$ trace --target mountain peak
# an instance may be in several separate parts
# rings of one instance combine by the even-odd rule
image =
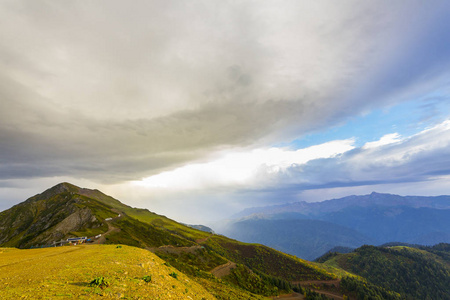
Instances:
[[[62,182],[48,189],[32,198],[32,199],[37,200],[43,199],[47,199],[58,194],[66,192],[71,192],[78,193],[82,189],[81,188],[67,182]]]
[[[62,188],[68,191],[71,190],[75,189],[77,190],[81,189],[81,188],[70,183],[66,182],[61,182],[63,183],[60,183],[49,189],[60,188]]]
[[[392,196],[399,197],[399,195],[397,195],[386,193],[381,193],[373,191],[370,195],[369,193],[369,196],[387,196],[385,197]]]

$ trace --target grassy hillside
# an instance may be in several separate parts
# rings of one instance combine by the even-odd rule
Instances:
[[[95,199],[105,204],[109,207],[124,213],[128,216],[141,222],[152,225],[156,227],[163,228],[165,231],[180,234],[184,237],[193,241],[197,239],[202,239],[208,237],[209,233],[184,225],[161,215],[152,212],[147,209],[133,208],[127,205],[126,205],[110,196],[106,195],[99,191],[77,187],[68,183],[63,183],[63,185],[67,185],[73,192]]]
[[[8,210],[1,213],[0,227],[7,229],[0,231],[0,245],[26,248],[38,244],[50,244],[54,241],[74,236],[85,236],[92,237],[97,234],[103,234],[96,242],[110,244],[124,244],[150,250],[179,271],[189,276],[190,280],[200,283],[214,296],[219,299],[259,299],[263,296],[275,295],[290,291],[292,286],[288,281],[315,280],[330,280],[336,277],[332,274],[327,272],[319,265],[308,262],[261,245],[243,243],[221,236],[195,229],[176,222],[166,217],[155,214],[146,209],[136,209],[123,204],[119,201],[96,190],[83,189],[67,183],[62,183]],[[219,268],[223,271],[217,273],[213,272]]]
[[[312,263],[278,251],[262,245],[245,243],[236,241],[223,236],[214,235],[204,243],[205,247],[218,253],[230,260],[245,265],[253,270],[289,281],[314,280],[331,280],[336,277],[332,274],[327,272],[323,269]]]
[[[370,283],[386,289],[401,294],[406,297],[413,299],[446,299],[450,293],[450,271],[448,257],[449,252],[449,247],[442,244],[435,247],[419,249],[401,246],[388,248],[369,246],[364,246],[355,250],[355,252],[347,254],[337,254],[330,256],[325,263],[334,266],[338,266],[348,271],[365,278]]]
[[[80,246],[22,250],[10,248],[0,248],[0,299],[17,299],[21,298],[40,299],[52,298],[65,299],[69,298],[78,299],[106,298],[151,299],[215,299],[212,295],[199,284],[167,264],[151,252],[142,249],[126,246],[106,245],[84,245]],[[93,280],[102,276],[109,284],[105,286],[89,285]]]
[[[0,246],[27,248],[38,245],[51,244],[56,241],[74,236],[92,236],[104,233],[113,227],[121,229],[113,232],[108,237],[109,243],[122,243],[145,248],[165,245],[186,246],[193,246],[195,238],[204,238],[209,234],[182,225],[162,216],[157,215],[146,210],[132,208],[123,204],[119,201],[96,190],[83,189],[67,183],[62,183],[15,206],[10,209],[0,213]],[[110,217],[111,221],[105,222]]]

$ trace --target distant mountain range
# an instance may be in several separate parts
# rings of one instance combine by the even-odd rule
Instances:
[[[334,247],[338,246],[355,248],[365,244],[377,245],[390,242],[403,242],[415,244],[432,245],[442,242],[450,243],[450,196],[427,197],[417,196],[404,196],[377,193],[373,192],[369,195],[353,196],[313,203],[303,202],[290,203],[281,205],[251,208],[244,210],[222,230],[226,235],[243,241],[261,243],[282,251],[310,260],[314,259]]]
[[[405,196],[383,193],[372,192],[371,194],[365,195],[354,195],[341,198],[328,200],[317,202],[307,202],[303,201],[270,206],[247,208],[232,217],[239,218],[249,216],[253,214],[265,214],[270,215],[293,212],[311,216],[340,211],[345,208],[350,207],[370,207],[375,205],[384,207],[407,206],[413,208],[423,208],[450,209],[450,196],[445,195],[432,197],[420,196]]]

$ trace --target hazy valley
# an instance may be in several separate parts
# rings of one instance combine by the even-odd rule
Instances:
[[[450,243],[450,196],[431,197],[403,196],[388,194],[373,193],[365,196],[350,196],[342,198],[310,203],[300,202],[281,205],[246,209],[237,215],[235,220],[228,220],[227,224],[222,230],[226,235],[239,240],[264,244],[311,261],[336,246],[356,248],[365,244],[380,245],[391,242],[400,242],[412,244],[431,245],[439,243]]]

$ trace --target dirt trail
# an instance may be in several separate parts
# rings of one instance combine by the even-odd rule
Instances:
[[[297,293],[291,293],[293,294],[281,295],[273,298],[271,299],[275,299],[292,300],[297,300],[306,298],[301,294]]]
[[[111,233],[115,232],[119,232],[122,231],[118,228],[117,228],[110,224],[110,222],[107,222],[108,227],[108,231],[102,234],[103,235],[92,243],[95,244],[104,244],[106,241],[106,236],[110,234]],[[113,220],[121,218],[122,216],[121,217],[117,217],[113,219]]]
[[[343,297],[340,295],[335,294],[331,292],[325,291],[315,290],[315,292],[325,295],[335,300],[343,300]]]
[[[184,253],[190,253],[194,254],[197,250],[203,249],[203,246],[198,245],[189,247],[176,247],[171,245],[167,245],[165,246],[155,247],[151,247],[145,248],[151,252],[155,252],[159,251],[167,253],[177,254]]]
[[[293,293],[291,294],[285,295],[281,295],[273,298],[271,299],[275,299],[292,300],[290,299],[295,300],[304,299],[305,297],[301,294],[297,293]],[[334,300],[343,300],[343,297],[334,293],[328,291],[314,290],[316,292],[320,294],[322,294]]]
[[[232,269],[236,268],[236,263],[228,261],[228,262],[222,265],[216,267],[209,272],[213,274],[213,275],[219,278],[221,278],[227,275],[229,275]]]
[[[310,285],[310,284],[319,285],[325,284],[330,285],[335,284],[333,285],[338,286],[340,283],[340,279],[335,279],[337,280],[320,280],[302,281],[294,281],[290,283],[295,284],[299,284],[303,286]]]
[[[209,235],[208,237],[201,239],[199,239],[195,240],[195,242],[200,244],[203,243],[204,243],[210,239],[214,234]]]
[[[337,288],[339,288],[340,283],[340,279],[336,279],[338,280],[322,280],[300,281],[295,281],[290,283],[295,284],[299,284],[303,287],[311,289],[320,294],[322,294],[335,300],[342,300],[343,298],[341,295],[335,292],[316,289],[314,286],[319,287],[323,285],[324,284],[329,286],[333,285]],[[293,298],[291,299],[295,299],[297,298]]]

